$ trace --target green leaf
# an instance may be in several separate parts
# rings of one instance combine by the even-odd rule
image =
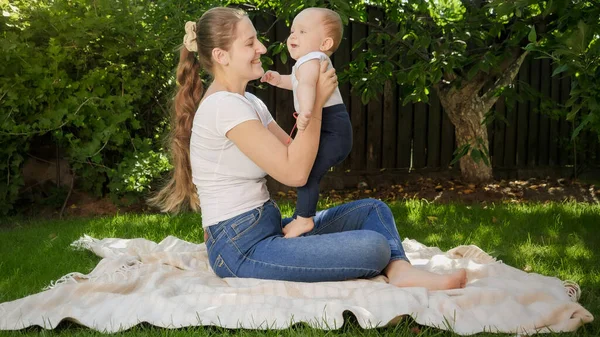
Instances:
[[[369,103],[370,99],[368,90],[364,89],[362,94],[361,97],[361,102],[365,105],[367,105]]]
[[[590,113],[584,119],[573,132],[571,139],[573,141],[579,134],[583,129],[583,128],[589,124],[593,121],[595,117],[594,115]]]
[[[552,74],[552,76],[555,76],[569,69],[567,64],[564,64],[554,70]]]
[[[471,145],[467,143],[461,146],[454,151],[454,157],[450,164],[451,166],[458,162],[462,157],[466,155],[471,147]]]
[[[479,72],[480,68],[478,64],[472,66],[469,70],[467,74],[467,79],[469,79],[469,80],[475,77],[478,72]]]
[[[470,155],[473,160],[477,163],[478,163],[482,160],[482,156],[481,152],[477,149],[472,149]]]
[[[534,25],[532,25],[531,29],[528,35],[528,38],[529,42],[536,42],[537,38],[536,30]]]
[[[568,114],[566,118],[570,121],[574,121],[577,114],[580,110],[582,108],[582,104],[578,104],[574,106]]]

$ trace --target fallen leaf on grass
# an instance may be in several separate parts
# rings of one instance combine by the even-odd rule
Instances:
[[[413,333],[416,334],[420,334],[421,332],[420,328],[418,327],[413,327],[409,330]]]

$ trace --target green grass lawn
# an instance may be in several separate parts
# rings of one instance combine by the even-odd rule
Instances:
[[[499,259],[516,268],[578,282],[582,289],[581,303],[595,316],[596,321],[571,334],[556,334],[562,336],[600,336],[600,261],[600,206],[574,203],[528,204],[506,204],[491,206],[437,205],[421,201],[406,201],[391,204],[401,236],[415,239],[427,245],[440,247],[443,251],[461,244],[475,244]],[[184,214],[178,216],[156,215],[120,215],[105,218],[56,220],[9,218],[0,218],[0,302],[10,301],[39,291],[53,280],[73,271],[88,273],[100,259],[88,251],[75,251],[68,245],[85,233],[96,238],[113,237],[127,238],[142,237],[158,242],[170,234],[191,242],[202,242],[201,216],[194,214]],[[301,324],[282,331],[231,330],[199,327],[171,330],[142,325],[119,334],[127,336],[149,335],[154,336],[207,336],[220,335],[247,336],[437,336],[453,336],[453,333],[419,326],[407,319],[394,328],[363,330],[350,316],[343,328],[336,331],[324,331],[313,329]],[[0,336],[43,335],[88,336],[103,334],[69,323],[63,323],[55,330],[49,331],[33,328],[15,332],[0,332]],[[286,215],[291,214],[291,205],[282,203],[281,208]],[[477,336],[496,335],[483,333]]]

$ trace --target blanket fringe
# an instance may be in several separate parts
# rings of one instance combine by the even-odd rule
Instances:
[[[51,281],[49,285],[43,288],[44,292],[46,290],[52,289],[58,286],[69,283],[78,283],[78,280],[85,279],[89,278],[85,275],[77,272],[73,272],[63,276],[62,277],[55,281]]]
[[[564,282],[563,280],[563,285],[567,294],[573,302],[578,302],[581,296],[581,289],[579,285],[575,282],[570,280],[565,280]]]
[[[82,237],[70,244],[72,245],[69,245],[75,248],[73,249],[80,250],[91,250],[93,244],[98,244],[99,240],[84,234]]]
[[[448,256],[455,259],[460,258],[464,258],[469,259],[477,263],[484,264],[489,264],[498,262],[502,264],[502,261],[499,261],[494,257],[490,255],[477,246],[473,245],[461,245],[450,250],[445,254]]]
[[[101,278],[106,279],[107,282],[111,282],[115,281],[115,277],[119,276],[126,280],[127,274],[132,271],[137,270],[144,264],[138,260],[134,259],[130,259],[120,266],[115,270],[111,272],[105,272],[99,275],[90,276],[89,274],[85,275],[78,272],[73,272],[63,276],[55,281],[51,281],[49,285],[42,289],[47,290],[55,288],[62,285],[67,284],[79,283],[84,280],[87,282],[94,282]]]

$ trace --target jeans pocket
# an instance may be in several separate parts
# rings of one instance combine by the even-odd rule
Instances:
[[[216,275],[222,278],[229,277],[236,277],[236,276],[231,270],[224,260],[220,254],[218,254],[212,266],[212,268]]]
[[[264,205],[258,208],[253,210],[248,214],[246,214],[237,219],[232,223],[230,227],[234,234],[232,241],[236,241],[237,240],[250,230],[257,225],[261,217],[262,212],[264,208]]]

